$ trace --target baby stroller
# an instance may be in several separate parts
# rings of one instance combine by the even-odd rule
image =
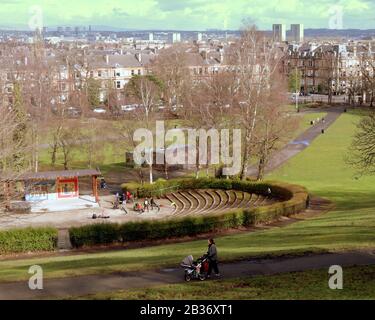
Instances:
[[[185,281],[189,282],[193,279],[198,279],[202,281],[204,281],[206,278],[207,273],[208,269],[208,260],[206,256],[204,256],[195,261],[192,255],[191,255],[187,257],[182,261],[181,265],[185,270],[185,276],[184,274]]]

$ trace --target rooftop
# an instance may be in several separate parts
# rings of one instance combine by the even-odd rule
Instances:
[[[93,169],[86,169],[82,170],[76,170],[56,171],[52,171],[33,173],[25,173],[19,176],[15,179],[13,179],[19,181],[46,180],[54,180],[58,178],[66,178],[79,177],[96,176],[100,176],[101,172],[97,170]]]

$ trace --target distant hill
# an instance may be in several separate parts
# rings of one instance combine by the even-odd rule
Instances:
[[[357,29],[341,29],[343,30],[327,29],[322,28],[320,29],[305,29],[305,36],[308,37],[341,37],[339,36],[346,37],[354,38],[365,37],[370,37],[375,36],[375,29],[369,29],[365,30]]]

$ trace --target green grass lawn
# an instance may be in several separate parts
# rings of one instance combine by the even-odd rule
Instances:
[[[282,180],[307,186],[312,193],[331,199],[336,203],[336,209],[324,215],[308,220],[302,221],[285,227],[264,231],[243,233],[217,238],[220,260],[229,260],[253,256],[265,255],[300,254],[306,252],[321,252],[375,247],[375,177],[365,177],[356,181],[354,171],[347,167],[344,161],[355,127],[355,122],[359,120],[359,115],[347,113],[341,116],[325,135],[321,135],[309,148],[289,161],[290,162],[273,174],[268,178]],[[138,249],[113,251],[97,253],[0,262],[0,281],[9,281],[23,279],[28,279],[28,267],[32,264],[43,265],[45,277],[59,277],[75,275],[158,268],[164,266],[177,266],[184,256],[191,254],[195,256],[201,255],[206,248],[206,241],[191,241],[191,242]]]
[[[221,300],[287,300],[291,299],[296,300],[315,300],[319,299],[323,300],[346,299],[352,300],[357,299],[365,300],[375,298],[375,266],[368,266],[364,267],[358,267],[344,268],[343,273],[343,290],[335,290],[329,289],[328,284],[329,275],[326,269],[310,271],[281,274],[281,275],[249,277],[245,278],[216,281],[195,282],[149,288],[138,289],[108,293],[104,293],[82,297],[79,299],[94,299],[105,300],[109,299],[120,300],[204,300],[210,299]]]

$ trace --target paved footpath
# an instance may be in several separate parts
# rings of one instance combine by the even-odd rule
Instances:
[[[44,281],[44,290],[34,291],[29,290],[27,281],[4,284],[0,284],[0,299],[4,300],[15,299],[37,299],[60,298],[71,296],[82,296],[91,294],[156,286],[170,284],[183,283],[183,269],[177,267],[172,269],[167,269],[156,271],[119,273],[104,275],[97,275],[65,278],[61,279],[48,279]],[[327,268],[328,275],[328,268],[333,265],[339,265],[343,267],[345,272],[345,267],[357,265],[375,265],[375,253],[370,251],[356,251],[354,252],[319,254],[300,257],[264,259],[260,259],[221,264],[220,267],[224,279],[260,275],[270,275],[291,272]]]
[[[340,107],[332,107],[325,109],[318,109],[313,112],[327,112],[327,115],[325,117],[325,123],[321,122],[313,126],[301,134],[296,139],[289,143],[282,149],[274,154],[271,158],[266,168],[266,174],[276,169],[281,166],[288,161],[288,160],[304,150],[320,135],[322,134],[322,129],[327,130],[340,116],[343,112],[345,108],[344,106]],[[248,170],[248,176],[255,176],[257,173],[257,166],[251,166]],[[308,114],[310,112],[304,112]]]

